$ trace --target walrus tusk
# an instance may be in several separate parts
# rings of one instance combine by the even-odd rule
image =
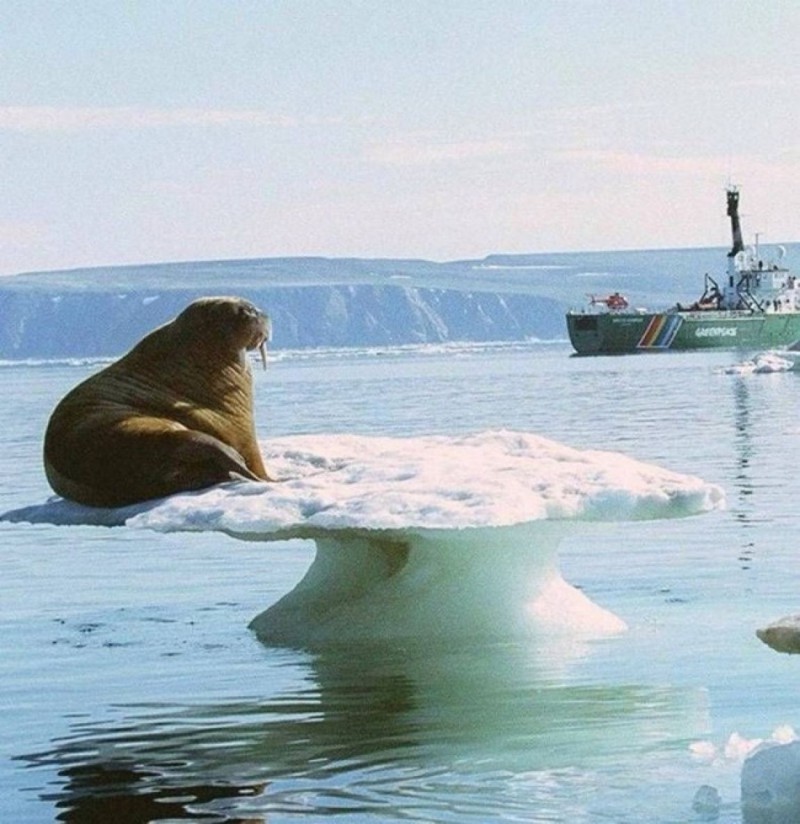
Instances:
[[[267,316],[262,314],[264,329],[263,335],[257,347],[259,351],[263,368],[265,372],[267,367],[266,346],[267,342],[271,341],[272,337],[272,324],[270,318]]]

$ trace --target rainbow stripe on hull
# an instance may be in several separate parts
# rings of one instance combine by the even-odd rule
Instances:
[[[653,315],[637,344],[637,349],[669,349],[677,334],[683,322],[683,318],[676,314],[661,313]]]

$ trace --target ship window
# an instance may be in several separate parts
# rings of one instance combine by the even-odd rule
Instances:
[[[577,331],[586,332],[595,332],[597,329],[597,317],[592,315],[584,315],[575,318],[575,327]]]

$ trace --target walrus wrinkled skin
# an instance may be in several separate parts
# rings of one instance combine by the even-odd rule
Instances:
[[[268,317],[248,301],[232,297],[208,297],[193,302],[173,320],[150,333],[119,360],[72,389],[54,409],[44,437],[44,462],[47,478],[54,491],[65,498],[90,506],[117,507],[157,498],[181,491],[197,490],[231,479],[269,480],[256,439],[253,412],[252,378],[246,351],[260,348],[262,357],[270,329]]]

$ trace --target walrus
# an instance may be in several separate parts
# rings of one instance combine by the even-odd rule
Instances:
[[[44,439],[44,468],[52,489],[66,499],[95,507],[117,507],[163,497],[177,492],[202,489],[231,479],[270,480],[255,437],[252,378],[246,351],[258,349],[266,365],[264,346],[270,335],[270,319],[253,304],[237,297],[205,297],[192,302],[173,320],[149,333],[121,358],[75,387],[57,404],[49,420]]]

